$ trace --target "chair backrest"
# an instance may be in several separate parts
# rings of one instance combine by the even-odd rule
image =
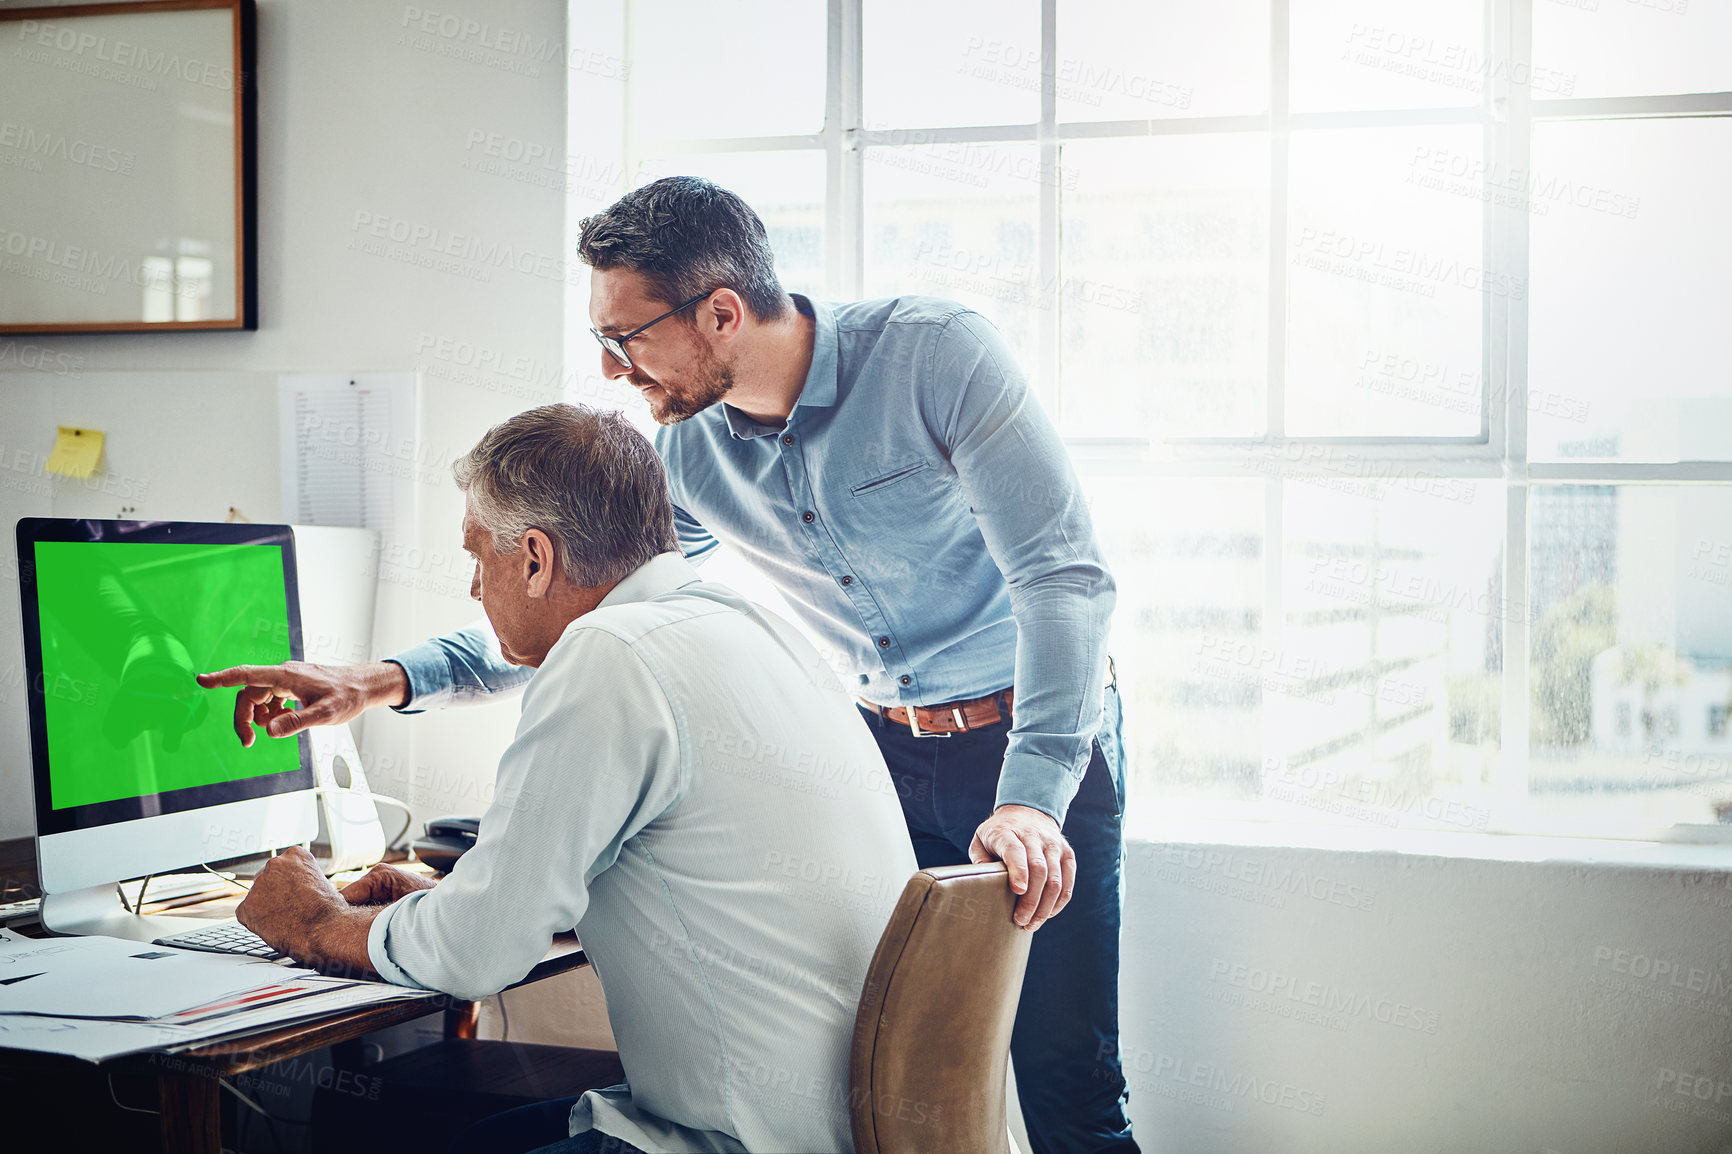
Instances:
[[[1011,1035],[1032,936],[1011,920],[1015,902],[1003,863],[923,869],[909,880],[872,959],[858,1010],[852,1046],[850,1107],[856,1154],[1006,1154],[1010,1149],[1007,1129],[1005,1076]]]

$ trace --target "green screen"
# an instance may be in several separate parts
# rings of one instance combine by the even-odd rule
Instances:
[[[301,767],[297,741],[264,739],[243,750],[232,727],[235,689],[205,690],[197,685],[194,674],[240,664],[274,664],[292,658],[281,546],[150,543],[37,542],[35,550],[52,807],[60,809],[293,771]]]

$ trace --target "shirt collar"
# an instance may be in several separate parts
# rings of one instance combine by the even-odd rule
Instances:
[[[697,571],[680,553],[671,551],[659,554],[643,564],[618,583],[597,605],[597,609],[610,606],[650,600],[679,588],[701,581]]]
[[[838,358],[836,325],[833,310],[822,302],[814,301],[800,294],[791,294],[796,308],[815,319],[811,363],[796,406],[831,407],[836,403],[838,390]],[[749,439],[781,432],[785,425],[770,426],[757,421],[723,402],[722,409],[731,434],[738,439]]]

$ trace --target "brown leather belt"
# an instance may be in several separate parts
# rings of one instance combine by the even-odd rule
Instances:
[[[899,725],[908,725],[915,737],[945,737],[987,727],[1011,720],[1014,691],[1010,688],[974,699],[931,706],[917,706],[910,710],[905,707],[885,707],[857,698],[861,706]],[[1106,687],[1116,686],[1116,665],[1108,656]],[[1005,708],[1000,710],[1000,698]]]
[[[883,707],[861,699],[862,706],[899,725],[907,725],[915,737],[945,737],[999,724],[1008,719],[1014,690],[1005,690],[970,700],[931,706],[901,707]],[[1006,708],[1000,709],[1001,697]]]

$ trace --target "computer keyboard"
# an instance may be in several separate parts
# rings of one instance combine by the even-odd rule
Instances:
[[[250,955],[274,961],[284,956],[236,921],[213,922],[209,927],[197,929],[155,939],[154,944],[201,951]]]

